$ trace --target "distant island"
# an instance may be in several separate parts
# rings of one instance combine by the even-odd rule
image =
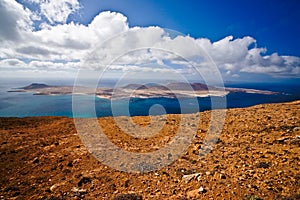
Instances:
[[[173,83],[169,83],[164,86],[155,84],[148,84],[144,85],[140,84],[129,84],[125,86],[121,87],[113,88],[99,88],[95,89],[87,87],[78,87],[74,90],[73,86],[59,86],[49,85],[41,83],[33,83],[27,86],[13,89],[7,92],[31,92],[35,95],[61,95],[76,94],[95,95],[99,98],[110,99],[120,99],[129,97],[136,98],[160,98],[158,97],[167,98],[187,98],[192,97],[225,96],[230,93],[243,93],[262,94],[269,95],[274,94],[278,94],[278,92],[269,91],[265,90],[261,90],[241,88],[232,88],[228,87],[224,88],[220,88],[212,86],[208,86],[204,84],[200,83],[189,83],[177,82]]]

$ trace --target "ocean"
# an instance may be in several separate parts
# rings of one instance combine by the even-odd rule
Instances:
[[[129,106],[126,101],[121,99],[111,102],[110,100],[97,98],[91,95],[79,95],[75,97],[79,100],[82,112],[81,112],[74,117],[81,117],[86,118],[95,116],[93,113],[85,112],[85,106],[91,102],[95,102],[95,109],[97,117],[114,116],[142,116],[149,115],[150,108],[154,105],[159,105],[165,109],[152,109],[151,115],[187,113],[191,113],[199,111],[211,110],[211,97],[197,98],[198,105],[195,105],[195,101],[188,98],[179,100],[180,102],[176,99],[162,98],[140,99],[131,99]],[[25,86],[33,83],[28,80],[1,80],[0,91],[0,117],[19,117],[42,116],[58,116],[73,117],[72,106],[72,95],[64,95],[52,96],[36,95],[26,92],[6,92],[13,88]],[[226,108],[239,108],[266,103],[273,103],[286,102],[296,100],[300,100],[300,84],[262,83],[245,83],[243,84],[227,84],[226,87],[235,87],[257,89],[274,91],[281,93],[272,95],[237,93],[231,93],[224,97],[214,97],[215,102],[226,100]],[[70,81],[60,82],[48,80],[43,83],[59,85],[68,85],[72,84]],[[217,106],[214,108],[224,108],[224,106]],[[114,112],[112,112],[111,106],[114,105]]]

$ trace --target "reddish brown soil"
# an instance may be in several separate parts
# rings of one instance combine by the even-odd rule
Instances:
[[[210,120],[210,112],[201,113],[201,119],[197,135],[186,153],[179,159],[172,164],[154,172],[144,173],[128,173],[118,171],[104,165],[98,161],[90,154],[82,143],[75,129],[73,119],[60,117],[4,118],[0,118],[0,164],[1,168],[0,189],[0,199],[41,199],[45,200],[72,199],[253,199],[300,199],[300,100],[292,103],[260,105],[243,109],[228,109],[225,126],[219,139],[212,152],[199,160],[198,154]],[[169,115],[167,118],[168,122],[158,134],[148,139],[140,139],[129,136],[122,132],[115,124],[113,118],[100,118],[99,121],[109,139],[117,145],[128,151],[137,152],[144,152],[153,151],[165,145],[175,135],[180,119],[179,115]],[[135,117],[133,121],[142,126],[147,126],[149,122],[149,117]],[[187,175],[200,173],[189,181]]]

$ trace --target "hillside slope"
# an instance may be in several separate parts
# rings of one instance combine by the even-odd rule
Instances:
[[[208,128],[210,112],[200,113],[201,121],[196,137],[186,153],[179,159],[172,164],[157,171],[143,174],[120,172],[103,165],[92,156],[81,142],[74,125],[73,119],[58,117],[6,118],[0,118],[0,168],[1,172],[0,185],[0,199],[135,199],[208,199],[212,198],[219,199],[300,199],[300,101],[288,103],[259,105],[247,108],[228,110],[224,129],[212,152],[198,161],[198,150],[201,146],[203,138]],[[115,124],[112,118],[100,118],[99,122],[110,140],[127,151],[138,152],[152,151],[165,145],[174,135],[174,128],[179,122],[179,115],[169,115],[167,118],[168,122],[160,133],[149,139],[137,139],[124,134]],[[147,126],[149,122],[149,117],[133,117],[134,122],[142,126]]]

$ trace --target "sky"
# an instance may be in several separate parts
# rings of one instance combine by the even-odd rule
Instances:
[[[209,1],[195,0],[184,1],[180,0],[83,0],[1,0],[0,5],[0,77],[12,77],[31,76],[63,78],[76,76],[78,69],[89,71],[104,70],[110,64],[107,76],[111,76],[130,71],[142,73],[151,78],[153,72],[167,74],[172,71],[192,79],[196,71],[202,75],[206,75],[215,68],[220,72],[224,81],[247,82],[274,82],[299,81],[300,75],[300,25],[300,3],[296,0],[279,0],[229,1],[213,0]]]

